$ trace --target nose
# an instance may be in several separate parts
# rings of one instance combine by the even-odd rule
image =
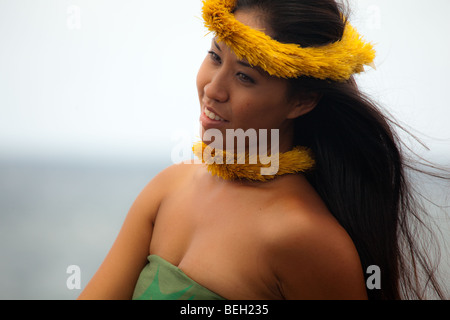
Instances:
[[[221,72],[221,70],[217,70],[214,74],[209,82],[205,85],[204,90],[206,97],[214,101],[219,102],[226,102],[229,98],[228,82],[225,72]]]

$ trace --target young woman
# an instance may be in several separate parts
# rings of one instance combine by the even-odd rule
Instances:
[[[315,163],[314,167],[295,170],[296,174],[280,174],[266,180],[248,179],[227,179],[213,172],[208,164],[187,164],[171,166],[156,176],[144,189],[135,201],[113,246],[100,268],[81,294],[80,299],[380,299],[425,298],[418,274],[422,271],[428,285],[439,295],[443,297],[428,260],[420,253],[410,230],[411,220],[421,222],[405,174],[406,165],[400,150],[400,144],[386,117],[359,92],[351,74],[347,76],[336,65],[322,75],[322,67],[305,67],[309,60],[301,62],[298,76],[281,74],[272,63],[280,57],[269,53],[270,45],[295,44],[302,48],[321,48],[337,43],[344,46],[344,37],[349,27],[341,9],[334,0],[231,0],[205,0],[204,13],[212,8],[209,25],[217,23],[216,36],[198,74],[197,83],[201,112],[200,122],[203,132],[214,129],[226,136],[227,130],[270,129],[279,131],[280,166],[285,165],[282,158],[297,146],[308,148],[312,152],[300,153],[304,158],[312,154]],[[238,38],[242,34],[231,29],[231,24],[256,30],[262,45],[239,52]],[[380,287],[372,290],[366,287],[367,269],[375,265],[380,272]],[[242,29],[250,34],[243,46],[252,44],[252,31]],[[362,72],[362,63],[357,63],[351,73]],[[323,62],[334,58],[322,55]],[[252,58],[253,50],[259,54],[256,59]]]

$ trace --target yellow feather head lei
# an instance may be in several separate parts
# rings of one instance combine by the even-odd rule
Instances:
[[[325,80],[341,81],[348,80],[353,74],[363,72],[365,64],[374,67],[375,50],[371,44],[364,42],[356,30],[347,22],[342,39],[336,42],[320,47],[307,47],[303,48],[296,44],[287,44],[278,42],[263,32],[251,28],[235,19],[232,13],[236,0],[204,0],[202,12],[205,26],[211,31],[215,33],[218,41],[223,42],[230,47],[239,59],[245,58],[250,65],[261,67],[269,74],[281,78],[296,78],[300,76],[305,76]]]
[[[265,182],[275,179],[278,176],[289,174],[294,174],[302,172],[306,172],[313,169],[315,165],[312,153],[308,148],[298,146],[290,151],[283,153],[278,153],[270,157],[271,163],[268,161],[269,157],[253,155],[251,157],[248,152],[244,154],[240,154],[228,153],[222,150],[217,150],[201,141],[195,143],[192,149],[195,156],[207,165],[207,170],[213,175],[226,180],[241,180]],[[262,174],[264,168],[271,172],[274,167],[276,172]]]

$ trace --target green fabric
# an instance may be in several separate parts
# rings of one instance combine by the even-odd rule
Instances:
[[[225,300],[225,299],[204,287],[188,277],[182,270],[156,255],[150,255],[148,258],[149,263],[144,268],[141,273],[137,282],[132,300]]]

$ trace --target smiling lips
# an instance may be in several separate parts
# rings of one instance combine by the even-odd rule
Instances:
[[[208,118],[212,120],[226,122],[226,120],[220,117],[213,112],[205,108],[204,113]]]

